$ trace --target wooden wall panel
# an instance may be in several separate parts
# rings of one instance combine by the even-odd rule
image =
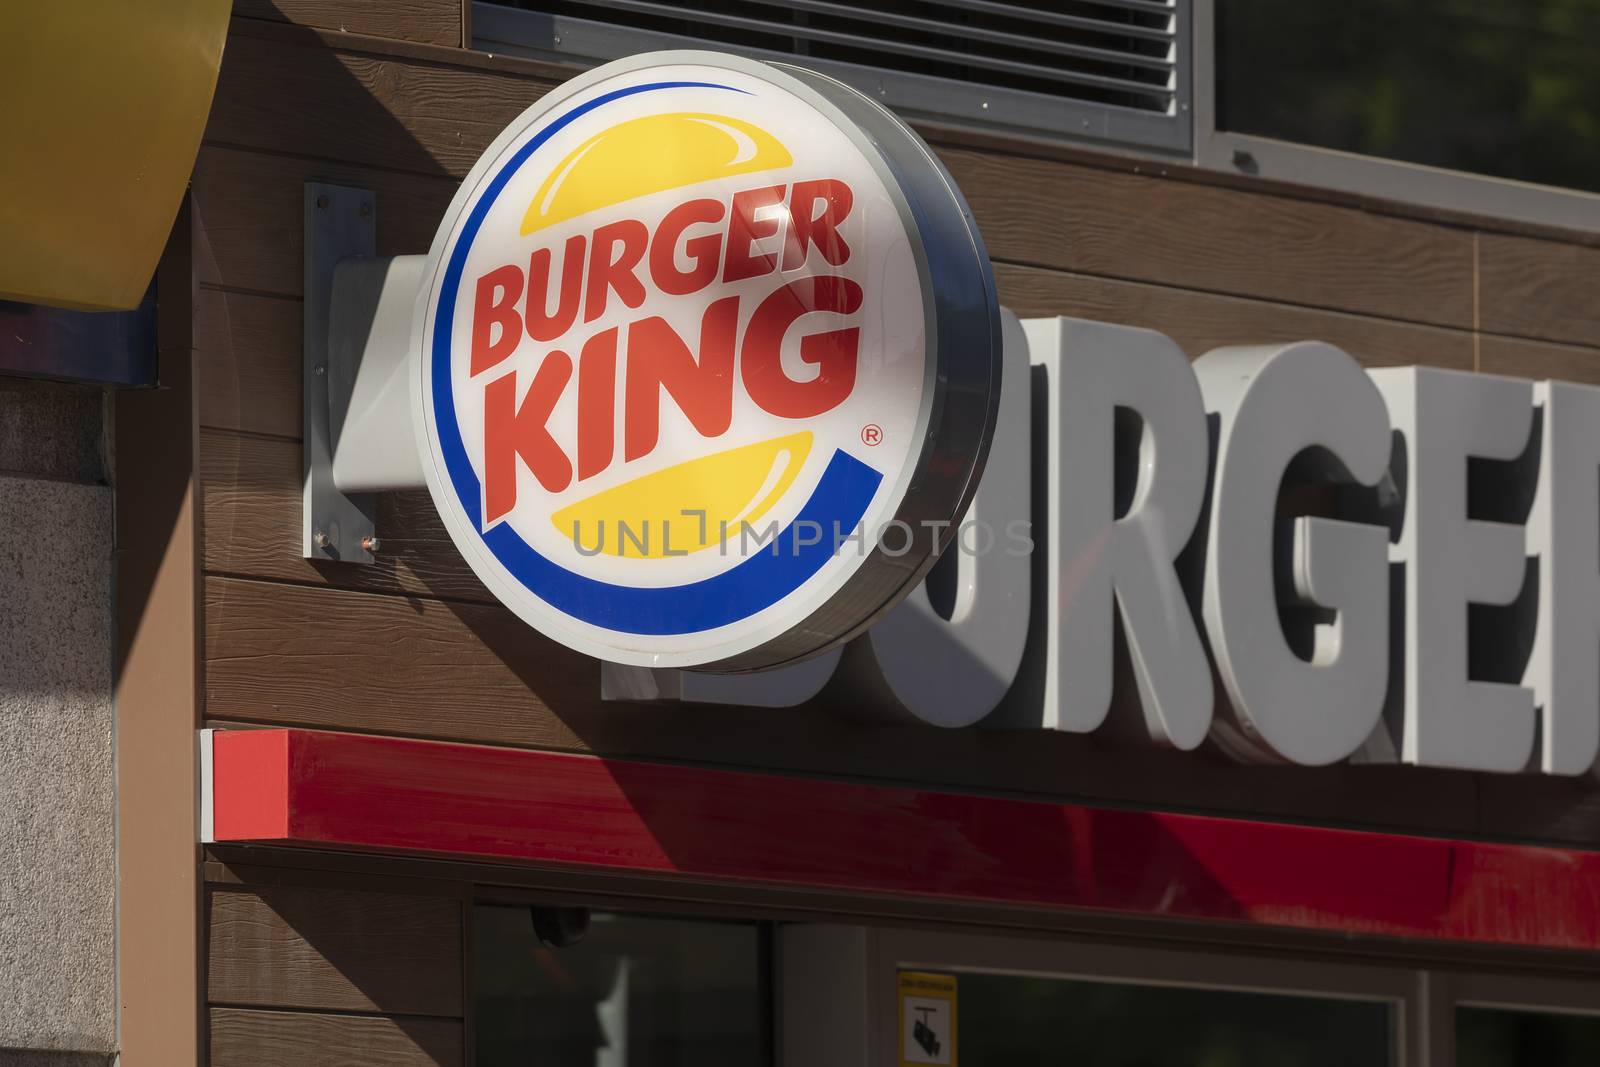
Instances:
[[[1471,833],[1477,784],[1468,776],[1397,767],[1245,767],[1208,754],[1108,749],[1091,737],[1050,731],[944,730],[880,724],[853,716],[847,694],[826,694],[808,707],[780,711],[718,707],[657,708],[599,702],[598,664],[542,637],[499,606],[453,603],[213,577],[207,583],[208,705],[215,719],[363,731],[745,767],[1127,802],[1202,811],[1277,813],[1282,816],[1383,827],[1434,827],[1442,832]]]
[[[1340,207],[1022,157],[947,148],[939,153],[971,203],[991,255],[998,259],[1099,275],[1464,328],[1472,328],[1473,242],[1471,233]]]
[[[1420,363],[1465,370],[1473,369],[1473,336],[1468,332],[1254,300],[1001,263],[995,269],[1002,302],[1023,317],[1060,314],[1158,330],[1171,336],[1192,359],[1220,345],[1319,340],[1342,347],[1365,365],[1377,366]]]
[[[239,16],[265,19],[330,30],[448,46],[460,46],[463,42],[463,0],[297,0],[234,0],[234,13]]]
[[[1499,234],[1483,234],[1480,239],[1481,329],[1488,332],[1600,346],[1600,258],[1600,248]]]
[[[478,741],[576,749],[587,747],[563,717],[586,721],[600,713],[598,662],[543,637],[501,607],[211,577],[207,597],[208,701],[215,718],[309,724]]]
[[[454,1020],[409,1017],[397,1018],[218,1008],[209,1010],[210,1067],[460,1067],[464,1061],[462,1022]]]
[[[1450,326],[1472,327],[1473,237],[1468,232],[1341,207],[1031,158],[947,147],[941,154],[972,202],[992,255],[1001,260]],[[335,51],[320,46],[238,36],[231,40],[206,141],[433,175],[462,176],[506,123],[540,96],[551,83],[496,70],[447,68],[417,59]]]
[[[1486,777],[1480,795],[1482,833],[1493,839],[1534,840],[1593,848],[1600,839],[1600,789],[1593,774],[1575,777],[1544,777],[1532,779],[1524,776],[1494,775]]]
[[[192,184],[197,213],[205,220],[209,254],[216,262],[216,286],[300,297],[303,286],[303,185],[312,181],[351,185],[372,190],[377,198],[377,255],[427,253],[439,221],[458,187],[454,180],[394,173],[353,164],[258,153],[210,146],[201,148]]]
[[[382,546],[372,566],[309,562],[301,556],[301,453],[299,441],[206,431],[201,438],[201,473],[205,481],[204,514],[207,529],[205,567],[209,572],[493,603],[450,540],[426,491],[380,494],[376,521]]]
[[[201,426],[223,426],[249,432],[299,438],[301,432],[302,410],[301,384],[302,306],[300,299],[207,289],[200,291],[196,320],[196,338],[199,366],[199,417]]]
[[[1552,379],[1600,385],[1600,349],[1506,337],[1485,334],[1480,339],[1480,371],[1536,379]]]
[[[254,888],[212,887],[208,897],[209,948],[207,998],[212,1004],[307,1009],[332,1012],[376,1012],[460,1018],[463,1013],[461,900],[282,886]]]
[[[506,124],[540,97],[553,83],[493,69],[447,66],[451,51],[443,49],[425,57],[386,58],[364,51],[331,49],[318,36],[299,41],[237,33],[230,35],[204,140],[208,143],[239,146],[426,174],[462,177]]]

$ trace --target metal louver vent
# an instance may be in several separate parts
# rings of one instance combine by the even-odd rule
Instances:
[[[1188,0],[509,0],[473,5],[478,48],[569,62],[597,62],[656,48],[703,47],[795,62],[827,72],[875,95],[903,113],[1032,131],[1045,131],[1173,151],[1189,150]]]

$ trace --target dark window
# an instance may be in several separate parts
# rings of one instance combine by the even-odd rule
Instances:
[[[1009,1067],[1016,1064],[1091,1064],[1097,1067],[1194,1067],[1198,1065],[1297,1067],[1381,1067],[1394,1061],[1394,1009],[1388,1002],[1344,1000],[1195,988],[1096,982],[1015,975],[964,973],[959,975],[959,1061],[967,1067]]]
[[[585,934],[563,947],[551,947],[548,926],[542,940],[531,908],[487,905],[475,909],[473,981],[476,1063],[482,1067],[682,1067],[761,1067],[771,1061],[764,928],[759,925],[594,913]],[[570,941],[574,924],[564,925]]]
[[[1294,3],[1281,0],[1217,0],[1217,126],[1223,130],[1496,177],[1600,193],[1600,3],[1588,0],[1345,0],[1335,3]]]
[[[1462,1008],[1457,1011],[1457,1065],[1463,1067],[1590,1067],[1600,1062],[1600,1017],[1480,1008]]]

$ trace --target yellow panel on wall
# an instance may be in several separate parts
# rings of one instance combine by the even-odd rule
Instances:
[[[211,103],[229,20],[230,0],[81,0],[35,3],[0,2],[0,298],[80,308],[124,309],[136,306],[147,289],[188,180]]]

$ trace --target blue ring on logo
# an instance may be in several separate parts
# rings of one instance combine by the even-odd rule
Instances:
[[[525,588],[556,609],[576,619],[614,631],[642,635],[690,634],[735,623],[778,601],[803,585],[832,557],[840,540],[856,529],[882,480],[882,473],[841,450],[835,450],[816,489],[793,522],[764,549],[721,574],[687,585],[657,588],[620,586],[579,575],[542,556],[505,522],[479,535],[496,558]],[[481,530],[481,485],[467,456],[453,403],[450,367],[451,329],[465,258],[489,210],[511,178],[541,145],[575,119],[609,102],[644,92],[678,88],[709,88],[745,92],[732,86],[688,81],[643,84],[606,93],[554,119],[525,145],[491,178],[451,250],[443,279],[431,346],[435,425],[451,484],[474,530]],[[816,531],[816,539],[801,539],[800,530]]]

